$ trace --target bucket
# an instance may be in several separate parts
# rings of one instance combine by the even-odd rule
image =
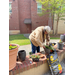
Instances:
[[[18,57],[20,60],[21,61],[25,61],[26,55],[26,51],[24,50],[20,50],[18,53]]]
[[[57,43],[57,48],[61,50],[63,49],[64,44],[62,43]]]

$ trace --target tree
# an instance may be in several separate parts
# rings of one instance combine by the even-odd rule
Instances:
[[[42,15],[49,14],[49,17],[52,17],[52,20],[54,18],[54,20],[56,20],[57,23],[56,23],[56,31],[55,31],[55,34],[57,34],[57,30],[58,30],[58,23],[59,23],[59,20],[65,20],[63,17],[65,16],[64,14],[65,14],[65,0],[36,0],[37,2],[41,3],[43,7],[42,9],[42,13],[41,14],[39,14],[41,17]],[[54,17],[53,16],[54,16]],[[55,17],[56,16],[56,17]]]

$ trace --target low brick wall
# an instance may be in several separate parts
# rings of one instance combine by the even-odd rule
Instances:
[[[35,75],[41,75],[47,72],[49,69],[46,58],[45,54],[43,59],[42,57],[41,59],[40,57],[39,62],[33,62],[32,59],[29,58],[29,56],[26,56],[25,62],[24,60],[23,62],[17,61],[16,66],[14,69],[9,72],[9,75],[18,75],[18,74],[22,75],[26,74],[24,75],[30,75],[28,74]],[[30,63],[31,60],[32,63]]]
[[[43,54],[44,56],[44,58],[40,58],[39,62],[33,62],[32,59],[29,58],[29,56],[26,56],[25,62],[24,60],[23,62],[17,61],[16,66],[13,70],[9,71],[9,75],[42,75],[47,72],[48,72],[49,68],[47,63],[47,59],[45,54]],[[58,50],[56,45],[55,48],[58,52],[57,52],[59,60],[60,63],[65,57],[65,47],[63,47],[63,50]],[[30,63],[31,62],[33,63]]]

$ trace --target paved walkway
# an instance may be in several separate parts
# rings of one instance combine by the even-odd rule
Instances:
[[[31,50],[31,44],[27,45],[20,46],[18,51],[23,50],[27,51],[26,52],[26,55],[29,55],[29,53]],[[55,42],[56,43],[60,40],[50,40],[50,42]],[[40,51],[43,51],[43,48],[41,46]]]

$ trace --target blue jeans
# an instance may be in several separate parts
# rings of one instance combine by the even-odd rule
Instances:
[[[31,41],[32,53],[35,53],[36,49],[38,53],[39,51],[40,53],[40,46],[37,47],[32,44],[32,43]]]

